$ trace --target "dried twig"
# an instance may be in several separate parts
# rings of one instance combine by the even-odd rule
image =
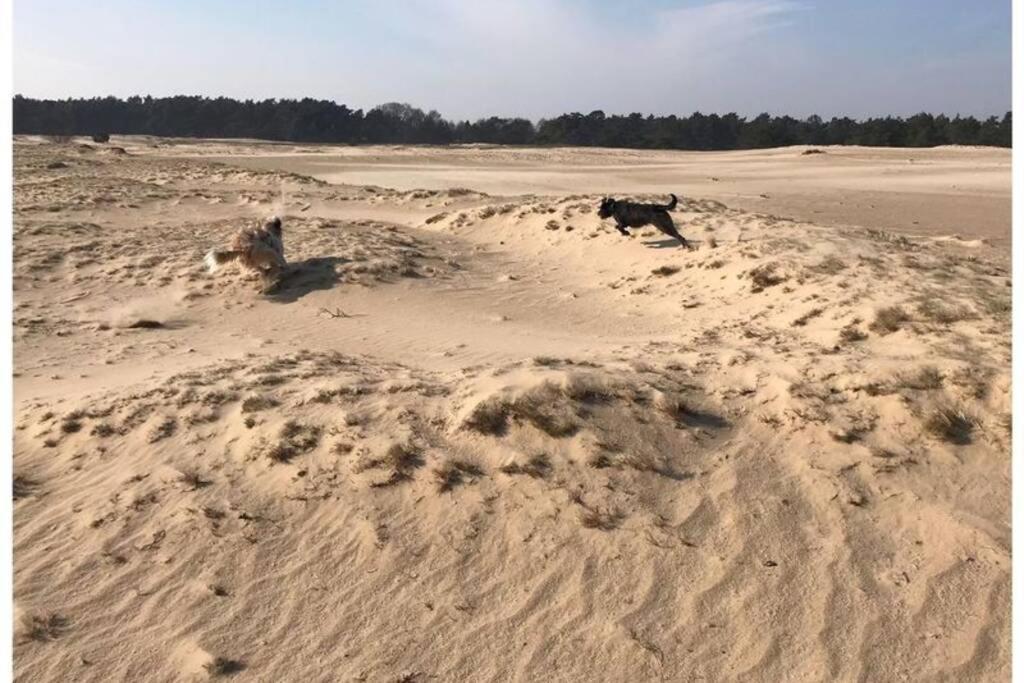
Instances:
[[[319,309],[318,314],[323,313],[327,315],[332,318],[350,318],[354,316],[346,313],[339,308],[336,307],[334,312],[324,308]]]

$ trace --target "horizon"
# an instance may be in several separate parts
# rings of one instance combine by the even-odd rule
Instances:
[[[804,116],[796,116],[782,112],[774,113],[764,111],[749,115],[731,111],[727,112],[713,111],[669,112],[658,114],[650,112],[607,112],[602,109],[566,111],[539,118],[494,114],[481,117],[465,118],[449,116],[443,111],[436,112],[446,121],[455,124],[465,122],[472,123],[492,118],[508,120],[519,118],[527,120],[535,126],[544,121],[576,114],[587,116],[599,112],[608,117],[627,117],[639,113],[643,118],[674,117],[685,119],[696,116],[719,117],[737,116],[741,120],[750,121],[765,114],[773,118],[791,118],[801,122],[807,121],[817,116],[824,122],[847,119],[860,123],[873,119],[898,119],[902,120],[921,115],[931,116],[937,119],[943,116],[951,120],[973,118],[979,121],[1001,118],[1013,112],[1011,108],[1003,112],[995,112],[985,115],[921,111],[904,114],[877,114],[872,116],[856,117],[842,115],[822,116],[813,112]],[[100,100],[111,98],[124,102],[134,98],[146,99],[203,98],[214,100],[221,99],[255,103],[311,100],[329,102],[334,105],[347,107],[352,111],[366,113],[377,108],[395,104],[411,107],[425,113],[436,111],[422,107],[412,102],[382,102],[365,108],[353,107],[346,102],[306,96],[294,97],[238,98],[222,95],[210,95],[182,93],[162,96],[155,96],[147,93],[122,96],[108,94],[76,97],[40,98],[14,93],[13,99],[22,98],[29,100],[58,102]]]
[[[497,116],[539,120],[570,112],[655,115],[705,113],[834,118],[908,117],[918,113],[985,118],[1010,112],[1010,3],[991,0],[976,3],[911,1],[894,5],[877,0],[848,4],[766,0],[645,0],[629,10],[608,2],[530,0],[513,6],[452,0],[366,7],[325,7],[309,0],[284,7],[261,2],[240,14],[231,2],[155,2],[141,7],[123,0],[82,7],[64,0],[14,4],[14,90],[30,99],[59,99],[132,95],[166,97],[181,94],[249,100],[313,98],[332,101],[366,111],[385,102],[405,102],[455,121]]]

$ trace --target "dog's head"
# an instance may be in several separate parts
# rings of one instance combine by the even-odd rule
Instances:
[[[598,214],[600,218],[605,219],[610,217],[613,213],[615,205],[615,200],[612,198],[606,197],[601,200],[598,210]]]
[[[272,216],[263,222],[263,228],[269,232],[279,237],[282,235],[282,220],[277,216]]]

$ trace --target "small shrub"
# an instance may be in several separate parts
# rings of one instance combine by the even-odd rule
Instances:
[[[933,408],[924,416],[924,427],[927,432],[934,436],[950,443],[962,445],[971,443],[973,432],[977,425],[976,419],[957,407],[949,405],[938,405]]]
[[[468,416],[463,423],[463,427],[483,434],[500,435],[506,431],[509,410],[507,404],[502,400],[496,397],[491,397],[479,403]]]
[[[504,473],[510,475],[517,475],[524,474],[534,478],[544,479],[548,476],[552,468],[549,456],[543,453],[539,453],[530,457],[525,464],[512,463],[501,467],[500,470]]]
[[[859,327],[855,324],[849,324],[840,331],[840,340],[847,343],[853,343],[861,341],[868,338],[868,334],[859,329]]]
[[[245,666],[242,662],[218,656],[203,666],[212,678],[232,676],[244,670]]]
[[[186,468],[179,471],[179,480],[192,490],[203,488],[213,483],[204,477],[199,470],[192,468]]]
[[[473,463],[459,459],[451,459],[434,469],[434,474],[437,486],[439,492],[447,492],[464,482],[468,478],[482,476],[483,472],[480,467]]]
[[[777,285],[785,281],[787,277],[778,273],[778,263],[768,263],[756,267],[749,272],[749,277],[752,283],[752,292],[756,293],[760,292],[769,287]]]
[[[869,325],[869,329],[878,333],[884,335],[898,331],[904,323],[911,319],[906,311],[900,306],[892,306],[879,309],[876,312],[875,320]]]
[[[625,518],[625,514],[620,510],[616,509],[604,510],[584,506],[580,513],[580,523],[586,528],[597,529],[607,531],[613,530],[619,527]]]
[[[673,265],[664,265],[652,270],[652,274],[657,276],[666,277],[676,274],[681,270],[681,267]]]
[[[943,377],[940,371],[934,366],[925,366],[912,373],[900,377],[899,384],[906,388],[918,390],[933,390],[941,388],[943,381]]]
[[[918,304],[916,310],[923,317],[931,321],[943,324],[950,324],[961,321],[971,319],[975,317],[973,312],[970,308],[960,305],[947,305],[933,299],[929,299]]]
[[[30,614],[23,619],[24,637],[28,640],[39,642],[47,642],[57,639],[67,631],[70,626],[69,619],[57,613],[51,613],[47,615]]]

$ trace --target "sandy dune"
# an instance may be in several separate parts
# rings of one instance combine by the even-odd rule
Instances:
[[[15,668],[19,680],[163,680],[554,681],[633,680],[954,681],[1007,679],[1010,659],[1010,386],[1009,153],[1004,150],[776,150],[708,155],[614,150],[355,148],[115,138],[108,146],[15,138]],[[289,273],[277,291],[264,297],[255,278],[232,267],[209,276],[200,259],[242,224],[276,211],[284,220]],[[661,200],[668,190],[681,195],[674,220],[698,249],[686,252],[650,229],[624,239],[593,212],[603,192]]]

